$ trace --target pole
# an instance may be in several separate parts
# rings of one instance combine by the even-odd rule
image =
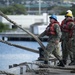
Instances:
[[[41,13],[41,0],[39,0],[39,16]]]

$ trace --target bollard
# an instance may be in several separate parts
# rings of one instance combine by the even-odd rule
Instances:
[[[39,59],[37,60],[43,60],[44,56],[44,51],[40,46],[39,49]]]
[[[20,75],[24,74],[23,73],[23,67],[20,67]]]
[[[12,68],[12,65],[9,65],[9,69]]]
[[[42,61],[43,61],[44,64],[48,64],[48,61],[46,60],[44,60],[44,51],[40,46],[39,48],[39,59],[37,60]]]

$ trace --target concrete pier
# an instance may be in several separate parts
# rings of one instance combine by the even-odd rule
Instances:
[[[11,33],[1,33],[0,36],[2,39],[2,40],[9,41],[36,41],[33,37],[27,34],[21,33],[15,33],[17,34]],[[46,37],[42,38],[39,39],[42,41],[47,41],[48,38]],[[36,34],[36,36],[37,36],[37,35]]]

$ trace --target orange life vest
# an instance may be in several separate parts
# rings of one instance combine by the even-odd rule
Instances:
[[[66,23],[65,21],[64,19],[61,25],[61,30],[65,32],[68,32],[70,36],[68,37],[72,37],[72,29],[69,29],[69,26],[70,22],[75,22],[72,20],[68,20]]]
[[[55,21],[54,23],[48,25],[46,29],[46,35],[48,36],[52,34],[52,35],[56,35],[56,30],[55,32],[54,25],[56,24],[60,25],[59,22]]]

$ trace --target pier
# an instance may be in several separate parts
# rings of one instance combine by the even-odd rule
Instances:
[[[0,37],[2,40],[9,41],[36,41],[33,37],[29,35],[24,32],[8,32],[6,33],[0,33]],[[40,38],[40,40],[46,42],[48,38],[49,37],[42,37],[44,38]],[[37,35],[36,34],[36,36],[37,36]]]

